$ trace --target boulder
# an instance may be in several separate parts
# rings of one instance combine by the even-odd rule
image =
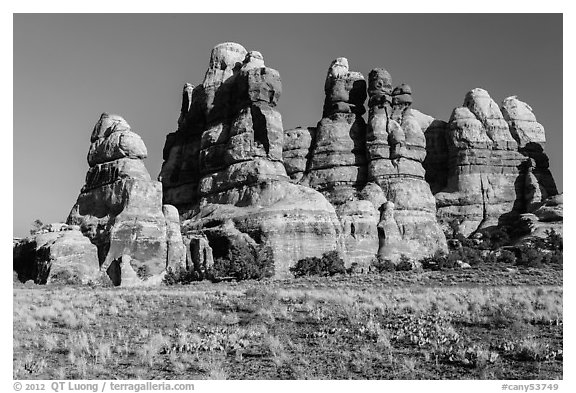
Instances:
[[[369,107],[372,108],[378,107],[382,108],[386,107],[391,115],[392,91],[392,79],[388,71],[383,68],[375,68],[370,71],[368,78],[368,85]]]
[[[298,128],[284,131],[284,140],[282,153],[284,166],[289,177],[296,182],[300,181],[309,166],[309,162],[312,155],[312,148],[315,142],[316,134],[316,127],[308,127],[306,128]]]
[[[38,284],[86,284],[96,281],[99,275],[99,268],[97,248],[79,230],[64,230],[44,233],[26,238],[15,244],[13,251],[13,268],[21,282],[32,280]]]
[[[532,212],[537,217],[539,221],[544,222],[554,222],[563,221],[563,200],[562,195],[556,195],[558,196],[553,196],[543,201],[541,205]]]
[[[214,263],[213,252],[208,240],[204,234],[190,234],[183,238],[186,246],[187,254],[186,263],[187,261],[187,269],[195,271],[201,278],[206,277]]]
[[[546,140],[544,127],[538,123],[531,107],[526,103],[518,99],[516,95],[504,99],[502,103],[501,109],[503,117],[508,124],[511,135],[516,141],[521,149],[530,143],[536,143],[544,147]]]
[[[325,82],[324,90],[326,95],[324,104],[323,117],[328,117],[333,113],[355,113],[360,115],[365,112],[364,105],[366,98],[366,83],[362,74],[358,72],[349,71],[348,61],[345,57],[341,57],[334,60],[329,67]]]

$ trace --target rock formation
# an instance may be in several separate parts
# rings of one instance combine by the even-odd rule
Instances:
[[[175,205],[184,219],[182,229],[185,239],[205,232],[210,242],[210,232],[220,227],[232,231],[239,231],[251,237],[257,244],[269,246],[274,256],[277,276],[288,276],[288,268],[304,257],[315,256],[338,248],[340,228],[334,209],[321,194],[309,188],[292,184],[284,168],[282,151],[284,135],[281,116],[275,107],[280,96],[282,87],[279,72],[265,65],[260,52],[247,52],[240,44],[224,43],[214,47],[203,83],[184,95],[178,130],[167,137],[163,167],[160,176],[164,189],[164,203]],[[225,245],[209,243],[215,255],[225,255]],[[188,265],[199,264],[189,260]]]
[[[544,149],[546,140],[543,126],[537,121],[531,107],[514,96],[505,99],[500,108],[485,90],[476,88],[466,94],[463,105],[454,109],[448,122],[432,118],[413,108],[413,89],[405,83],[393,88],[391,75],[382,67],[371,70],[366,81],[361,73],[350,70],[347,58],[339,57],[330,64],[324,83],[325,98],[321,118],[315,127],[284,130],[277,104],[283,90],[279,72],[267,66],[261,53],[229,42],[214,46],[204,79],[200,85],[184,84],[176,131],[167,135],[163,153],[163,164],[157,181],[152,180],[142,161],[148,156],[145,144],[121,116],[104,113],[95,125],[87,158],[89,167],[84,186],[65,224],[51,224],[34,236],[14,242],[14,268],[19,281],[88,283],[107,275],[115,285],[130,286],[159,283],[167,269],[185,267],[201,279],[208,276],[216,262],[233,252],[249,252],[256,262],[262,254],[274,260],[276,277],[290,277],[289,270],[300,259],[338,250],[349,267],[366,270],[376,256],[397,262],[403,254],[415,260],[447,249],[446,237],[466,236],[508,225],[518,241],[531,236],[544,236],[549,228],[562,233],[563,199],[557,190]],[[368,97],[367,122],[363,117]]]
[[[82,234],[77,227],[62,224],[57,228],[51,227],[44,231],[21,240],[13,246],[13,269],[17,273],[19,281],[24,282],[31,280],[38,284],[63,283],[63,284],[76,283],[86,284],[97,280],[99,276],[99,266],[96,246],[91,243],[89,239]]]
[[[543,150],[545,139],[543,127],[537,122],[529,106],[513,96],[505,99],[501,110],[485,90],[477,88],[470,91],[466,96],[463,105],[454,110],[448,123],[435,122],[426,132],[428,153],[430,158],[426,160],[427,179],[435,192],[438,210],[438,220],[448,231],[468,236],[476,231],[500,225],[513,223],[520,214],[529,212],[542,204],[547,197],[558,193],[548,167],[548,159]]]
[[[370,110],[367,125],[361,116],[365,111],[366,83],[361,73],[349,71],[348,61],[343,57],[332,62],[326,78],[323,117],[313,132],[302,129],[288,130],[285,134],[285,165],[293,180],[322,192],[335,207],[342,226],[342,238],[348,259],[361,265],[368,265],[376,254],[397,261],[402,254],[415,258],[432,254],[437,250],[446,250],[446,240],[435,218],[435,201],[426,180],[422,163],[426,154],[426,141],[423,130],[430,126],[433,119],[411,108],[413,99],[410,86],[403,84],[393,90],[389,73],[383,69],[375,69],[370,72],[367,90]]]
[[[508,124],[510,132],[518,144],[519,152],[533,160],[532,171],[537,180],[542,193],[542,200],[544,200],[549,196],[557,195],[558,191],[554,180],[549,168],[549,161],[548,157],[544,152],[546,141],[544,128],[536,119],[531,107],[527,104],[519,100],[516,96],[512,96],[505,99],[502,104],[502,113]]]
[[[147,154],[146,148],[140,137],[132,131],[126,121],[121,116],[104,113],[94,127],[88,157],[89,169],[80,195],[67,220],[68,224],[80,226],[83,233],[97,246],[100,270],[109,274],[113,282],[120,283],[120,277],[125,275],[118,269],[129,264],[137,272],[140,278],[149,282],[158,282],[167,266],[184,264],[185,250],[180,236],[178,216],[173,208],[162,205],[162,187],[160,182],[151,180],[142,160]],[[119,259],[124,255],[131,257],[131,261],[120,264]]]
[[[365,113],[364,103],[366,99],[366,83],[363,75],[358,72],[350,71],[347,59],[342,57],[334,60],[329,67],[324,86],[325,98],[322,117],[315,129],[311,143],[304,174],[299,183],[312,188],[323,193],[336,210],[342,226],[342,238],[345,252],[350,262],[368,267],[378,249],[378,236],[376,227],[379,215],[377,208],[369,201],[364,199],[362,192],[367,180],[367,164],[365,135],[367,126],[361,114]],[[307,142],[307,138],[300,138],[299,143]],[[307,150],[300,148],[301,153]],[[295,133],[291,130],[288,135]]]
[[[283,161],[287,173],[293,182],[299,182],[309,168],[310,159],[312,155],[313,142],[316,138],[316,127],[308,127],[306,128],[298,128],[284,131],[283,154]]]
[[[369,161],[368,170],[368,180],[382,190],[386,203],[380,206],[381,215],[378,226],[380,244],[378,252],[380,257],[396,260],[402,253],[415,259],[432,254],[438,250],[447,251],[445,236],[436,221],[436,210],[435,201],[425,177],[425,172],[422,164],[426,156],[426,141],[423,131],[431,124],[433,119],[412,108],[412,89],[404,83],[392,90],[392,80],[390,75],[385,69],[377,68],[370,71],[368,91],[370,97],[368,123],[366,135],[367,153]]]

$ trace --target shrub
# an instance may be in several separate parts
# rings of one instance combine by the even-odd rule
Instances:
[[[350,267],[346,269],[346,273],[348,274],[363,273],[364,271],[364,270],[363,266],[362,266],[356,262],[353,262]]]
[[[271,249],[266,246],[255,246],[246,242],[241,243],[232,243],[227,253],[226,257],[217,258],[214,263],[208,274],[211,280],[217,280],[223,278],[232,278],[238,280],[256,279],[257,280],[274,276],[274,262]]]
[[[412,260],[404,254],[401,254],[400,260],[399,261],[395,268],[397,272],[398,271],[408,271],[412,270],[413,266]]]
[[[489,248],[495,250],[510,243],[510,237],[507,231],[501,228],[498,228],[490,232],[488,236]]]
[[[175,268],[168,268],[166,273],[163,279],[163,283],[166,285],[171,285],[182,284],[184,285],[189,284],[194,281],[198,281],[198,275],[192,270],[187,270],[185,267],[179,266]]]
[[[481,250],[471,247],[467,246],[463,246],[461,249],[451,252],[448,256],[446,263],[446,267],[455,267],[458,260],[470,264],[471,266],[475,266],[480,264],[484,262],[484,258]]]
[[[137,269],[136,273],[137,275],[140,279],[144,280],[148,278],[152,275],[150,272],[149,266],[147,265],[140,265]]]
[[[541,250],[532,246],[526,245],[518,247],[516,264],[519,266],[530,267],[542,267],[544,260],[544,255]]]
[[[371,264],[371,269],[374,271],[378,273],[390,272],[394,272],[396,269],[396,265],[389,259],[378,257],[374,259],[373,260]]]
[[[456,262],[457,258],[451,258],[449,259],[447,254],[441,250],[438,250],[433,256],[425,257],[420,260],[423,269],[428,270],[435,270],[452,269],[458,266]]]
[[[44,226],[45,224],[39,219],[35,219],[32,224],[32,226],[29,232],[30,232],[30,235],[34,235],[40,232]]]
[[[500,253],[497,258],[497,262],[507,264],[515,264],[516,262],[516,256],[512,251],[506,250],[501,250]]]
[[[554,251],[563,251],[563,239],[561,235],[557,233],[554,229],[550,229],[552,230],[546,230],[546,234],[547,236],[544,240],[544,245],[546,249]]]
[[[299,260],[296,265],[290,268],[295,277],[310,276],[318,275],[321,276],[332,276],[336,274],[346,273],[344,262],[339,253],[340,252],[334,250],[323,254],[322,258],[314,257],[310,257]]]
[[[347,272],[344,266],[344,261],[341,257],[338,251],[334,250],[323,254],[322,259],[327,268],[331,275]]]
[[[61,270],[55,274],[54,273],[50,279],[51,284],[79,285],[83,284],[81,278],[75,273],[65,270]]]
[[[473,247],[477,244],[476,243],[473,239],[468,238],[461,234],[458,234],[456,238],[460,243],[462,246],[463,247]]]
[[[543,263],[548,264],[562,265],[563,263],[563,252],[561,251],[558,251],[554,252],[544,256],[544,259]]]

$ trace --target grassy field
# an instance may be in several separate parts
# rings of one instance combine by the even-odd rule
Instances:
[[[562,348],[562,270],[548,269],[511,270],[497,266],[444,272],[400,272],[378,275],[337,276],[330,278],[304,278],[292,280],[210,284],[203,282],[190,285],[139,289],[42,286],[14,284],[14,307],[13,376],[17,379],[372,379],[562,379]]]

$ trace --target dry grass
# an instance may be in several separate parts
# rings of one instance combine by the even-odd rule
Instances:
[[[427,286],[413,284],[405,287],[386,287],[373,278],[347,282],[338,277],[320,279],[209,284],[141,289],[29,286],[14,286],[14,379],[152,379],[457,379],[462,378],[523,379],[562,378],[562,286]]]

